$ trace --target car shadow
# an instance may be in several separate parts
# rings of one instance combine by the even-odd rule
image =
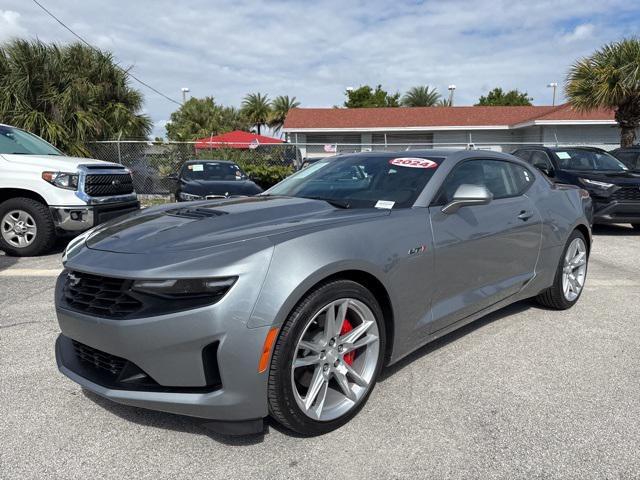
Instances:
[[[605,224],[603,225],[594,225],[592,228],[592,232],[594,236],[640,236],[640,230],[635,229],[629,225],[615,224],[609,225]]]
[[[249,435],[237,436],[219,434],[206,428],[206,419],[168,413],[119,404],[104,398],[86,389],[82,389],[83,396],[105,410],[129,422],[144,426],[197,435],[204,435],[217,442],[230,446],[248,446],[262,443],[268,430],[268,422],[265,422],[265,429],[262,433]]]
[[[419,348],[402,359],[398,362],[384,368],[381,373],[378,381],[382,382],[394,375],[410,364],[442,348],[474,331],[503,318],[520,313],[531,308],[545,308],[539,306],[534,300],[530,299],[514,303],[478,319],[443,336]]]

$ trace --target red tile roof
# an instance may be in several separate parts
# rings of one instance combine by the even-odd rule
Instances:
[[[613,111],[599,110],[585,114],[576,112],[567,103],[559,106],[488,107],[484,106],[391,108],[360,108],[356,109],[336,108],[297,108],[289,111],[283,129],[326,129],[428,127],[510,126],[535,120],[613,120]]]

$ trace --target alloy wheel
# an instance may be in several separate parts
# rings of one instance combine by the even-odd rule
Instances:
[[[291,368],[291,378],[296,402],[303,413],[314,420],[329,421],[341,417],[359,404],[370,388],[377,368],[380,347],[378,326],[372,310],[361,301],[351,298],[343,298],[332,302],[319,310],[307,324],[297,343]]]
[[[37,231],[36,223],[33,217],[25,211],[21,210],[13,210],[5,214],[0,225],[0,229],[3,239],[9,244],[14,247],[21,248],[27,247],[33,243],[36,237]]]
[[[563,296],[569,301],[574,301],[580,294],[583,288],[586,276],[587,262],[587,251],[585,243],[582,238],[574,238],[567,249],[564,260],[562,275]]]

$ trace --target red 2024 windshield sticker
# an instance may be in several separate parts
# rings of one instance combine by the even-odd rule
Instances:
[[[389,162],[392,165],[411,168],[419,168],[426,169],[437,168],[438,164],[431,160],[422,158],[406,157],[391,159]]]

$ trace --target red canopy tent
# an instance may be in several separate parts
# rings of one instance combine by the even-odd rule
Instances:
[[[224,148],[246,149],[255,148],[263,144],[279,144],[285,142],[280,139],[260,135],[244,131],[237,130],[219,135],[203,138],[197,140],[195,146],[195,150],[204,150]]]

